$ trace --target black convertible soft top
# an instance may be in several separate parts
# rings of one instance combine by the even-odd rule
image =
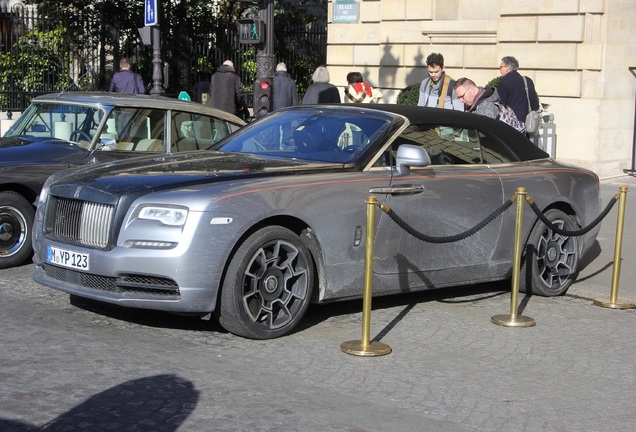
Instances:
[[[548,158],[549,154],[540,149],[535,145],[523,134],[501,121],[477,114],[444,109],[408,105],[388,104],[334,104],[330,105],[321,105],[321,107],[329,107],[360,111],[377,110],[393,113],[406,117],[411,124],[442,124],[468,128],[478,128],[490,131],[502,139],[512,152],[522,161]]]

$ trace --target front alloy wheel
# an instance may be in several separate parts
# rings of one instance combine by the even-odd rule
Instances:
[[[281,227],[270,227],[255,232],[239,247],[228,268],[222,288],[220,307],[216,314],[222,326],[231,333],[254,339],[270,339],[288,334],[301,320],[309,304],[314,281],[313,262],[309,252],[297,235],[288,229]]]

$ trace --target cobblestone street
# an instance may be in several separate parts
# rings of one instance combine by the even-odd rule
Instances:
[[[510,312],[510,284],[468,287],[373,300],[371,336],[394,349],[388,356],[368,358],[341,353],[340,343],[361,337],[361,300],[311,307],[301,329],[290,336],[270,341],[246,340],[224,332],[215,322],[148,311],[122,309],[77,299],[32,282],[30,265],[0,271],[0,347],[0,431],[413,431],[620,431],[632,429],[636,421],[636,362],[636,310],[615,310],[593,306],[591,299],[609,296],[616,210],[611,212],[599,237],[600,250],[595,260],[582,271],[578,281],[563,298],[520,297],[519,313],[537,320],[534,328],[506,328],[490,323],[491,316]],[[620,297],[636,301],[634,253],[634,204],[629,202]],[[604,205],[619,186],[610,181],[604,185]]]

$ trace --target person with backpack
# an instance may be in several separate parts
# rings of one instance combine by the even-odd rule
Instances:
[[[428,56],[426,61],[429,77],[422,81],[419,92],[418,106],[431,107],[436,107],[464,111],[464,105],[459,99],[454,89],[455,80],[445,73],[444,59],[441,53],[433,53]],[[444,98],[439,96],[444,94]]]
[[[499,102],[499,97],[495,87],[483,87],[477,86],[470,78],[463,77],[456,81],[454,85],[454,89],[459,99],[466,107],[465,111],[483,115],[497,120],[499,116],[499,107],[495,104]]]
[[[522,133],[525,132],[525,127],[523,122],[519,121],[512,109],[500,101],[496,87],[482,87],[478,86],[471,80],[465,77],[457,80],[454,87],[459,99],[466,105],[466,112],[472,112],[492,118],[497,119],[509,125]]]

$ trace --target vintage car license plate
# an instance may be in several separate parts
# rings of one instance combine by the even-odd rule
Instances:
[[[47,246],[47,262],[69,268],[85,271],[89,271],[89,254],[74,252],[52,246]]]

